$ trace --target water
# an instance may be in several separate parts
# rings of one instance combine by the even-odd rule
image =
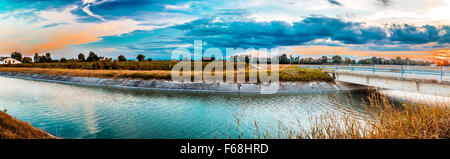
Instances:
[[[367,96],[367,92],[338,92],[316,93],[289,93],[269,95],[264,95],[248,93],[229,93],[195,92],[151,90],[125,89],[73,85],[0,77],[0,107],[7,108],[8,113],[21,120],[29,122],[33,125],[55,135],[65,138],[152,138],[162,139],[169,138],[181,139],[188,138],[236,138],[241,134],[246,138],[254,138],[256,134],[255,120],[257,122],[259,131],[268,132],[276,136],[279,127],[294,129],[299,125],[308,126],[310,118],[317,117],[326,112],[336,112],[341,113],[356,112],[361,115],[367,114],[360,103]],[[336,98],[344,104],[339,110],[336,105]]]

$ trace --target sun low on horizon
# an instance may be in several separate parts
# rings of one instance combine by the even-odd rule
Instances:
[[[20,52],[26,56],[51,52],[53,57],[74,58],[77,54],[92,51],[106,57],[116,58],[120,55],[135,57],[140,54],[157,59],[169,59],[171,52],[177,48],[193,48],[194,40],[202,40],[204,47],[227,48],[282,48],[292,55],[307,56],[340,55],[352,58],[362,58],[376,56],[387,58],[399,57],[435,61],[450,61],[450,0],[298,0],[252,0],[248,1],[226,0],[215,0],[211,1],[201,0],[190,1],[180,0],[155,1],[151,0],[47,0],[43,1],[27,0],[2,0],[0,4],[0,56],[8,56],[13,52]]]

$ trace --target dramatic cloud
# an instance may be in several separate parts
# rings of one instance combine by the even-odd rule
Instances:
[[[0,12],[4,11],[5,10],[10,10],[8,11],[19,9],[28,9],[43,10],[59,8],[63,8],[67,6],[80,3],[80,0],[42,0],[38,1],[34,0],[4,0],[0,1]]]
[[[390,55],[385,53],[398,53],[391,56],[397,56],[401,52],[406,53],[404,56],[419,52],[413,50],[434,50],[448,47],[450,42],[449,26],[438,27],[434,26],[391,25],[383,27],[367,26],[362,23],[344,21],[338,18],[315,16],[307,17],[300,21],[289,23],[281,21],[259,22],[242,17],[237,13],[225,12],[224,15],[213,16],[208,18],[203,18],[179,25],[150,31],[146,31],[142,30],[118,36],[112,36],[104,37],[101,41],[85,45],[82,47],[91,48],[102,48],[119,47],[141,53],[150,53],[154,56],[165,57],[170,57],[170,52],[179,47],[185,47],[191,50],[194,40],[202,40],[204,43],[204,48],[216,47],[224,50],[224,48],[268,48],[298,46],[312,46],[316,45],[321,47],[332,46],[335,48],[351,48],[364,51],[353,51],[353,53],[364,53],[360,56],[369,55],[373,55],[368,53],[372,51],[381,55]],[[328,52],[316,52],[320,54],[325,54]],[[339,49],[343,53],[348,50]],[[427,54],[419,57],[425,57],[431,54]]]
[[[385,6],[389,6],[392,2],[392,0],[377,0],[381,5]]]
[[[76,23],[77,17],[70,13],[76,6],[71,7],[66,7],[62,11],[55,9],[37,12],[32,10],[18,10],[11,12],[0,14],[0,41],[2,45],[0,47],[0,52],[7,54],[13,51],[20,51],[27,55],[31,55],[37,52],[52,52],[57,50],[64,49],[71,45],[75,45],[93,42],[101,40],[101,36],[117,35],[129,32],[138,29],[146,29],[154,28],[151,26],[139,26],[140,22],[129,20],[111,21],[99,23]]]
[[[396,25],[388,26],[387,31],[384,27],[366,26],[361,23],[351,22],[347,22],[337,18],[323,17],[307,17],[300,21],[292,23],[292,24],[280,21],[263,22],[247,21],[220,21],[216,17],[201,19],[173,27],[185,31],[185,35],[179,39],[185,41],[192,41],[195,39],[202,39],[210,45],[217,47],[241,47],[245,48],[254,47],[271,47],[295,45],[299,45],[318,39],[325,39],[329,38],[333,41],[338,41],[344,44],[365,44],[369,43],[380,44],[396,44],[400,43],[413,44],[422,44],[434,42],[441,43],[450,43],[450,35],[449,26],[444,26],[440,28],[428,25],[420,27],[408,25]]]
[[[444,43],[450,43],[450,26],[444,26],[440,28],[433,26],[427,25],[420,27],[413,26],[404,24],[406,25],[394,25],[389,29],[391,34],[390,40],[394,42],[402,43],[407,44],[421,44],[433,42]]]
[[[165,9],[170,10],[186,10],[190,8],[190,4],[186,3],[187,4],[177,5],[169,5],[171,4],[165,5]]]
[[[328,0],[329,3],[336,5],[341,6],[341,3],[335,0]]]
[[[48,24],[41,27],[46,28],[54,27],[59,25],[70,24],[68,23],[51,23],[53,24]]]
[[[80,6],[78,9],[73,11],[74,14],[83,18],[79,19],[82,22],[97,22],[89,18],[92,17],[103,20],[131,19],[140,21],[144,21],[153,19],[155,14],[162,17],[169,17],[175,13],[194,14],[202,10],[204,4],[211,3],[211,2],[196,3],[185,0],[167,0],[163,1],[135,0],[99,0],[101,1],[90,2]],[[165,12],[165,15],[160,14]]]

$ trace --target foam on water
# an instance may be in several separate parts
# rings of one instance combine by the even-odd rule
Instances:
[[[450,97],[439,96],[431,95],[420,93],[409,92],[400,90],[379,90],[380,93],[389,97],[393,97],[392,98],[404,101],[409,101],[415,103],[428,103],[445,104],[449,105],[450,101]]]

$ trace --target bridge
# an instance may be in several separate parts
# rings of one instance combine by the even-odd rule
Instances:
[[[449,68],[438,66],[409,66],[401,65],[397,66],[387,65],[374,65],[368,66],[358,65],[360,66],[349,65],[345,66],[341,65],[322,65],[308,66],[300,65],[299,68],[314,68],[321,69],[327,72],[337,81],[374,87],[385,89],[401,90],[405,91],[450,97],[450,73]]]

